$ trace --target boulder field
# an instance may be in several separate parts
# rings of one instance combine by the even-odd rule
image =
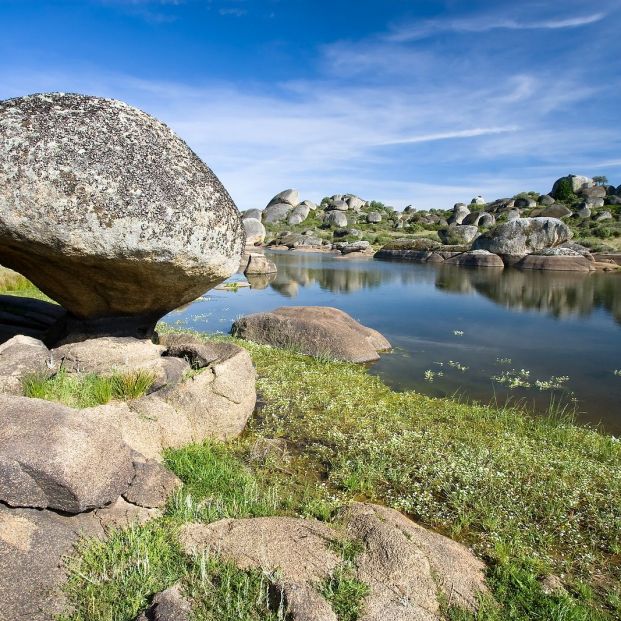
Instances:
[[[0,353],[1,385],[16,393],[14,379],[20,380],[42,368],[69,373],[96,372],[99,376],[143,370],[152,372],[156,379],[148,395],[125,401],[116,401],[79,410],[53,402],[10,394],[0,394],[0,596],[0,619],[14,620],[49,621],[64,608],[61,588],[65,575],[62,561],[81,535],[104,537],[106,526],[122,527],[160,515],[169,495],[182,484],[162,463],[162,451],[211,438],[221,440],[239,436],[253,411],[256,399],[255,371],[248,352],[230,343],[205,343],[188,335],[164,335],[159,344],[132,338],[104,337],[57,347],[51,350],[31,337],[17,336],[5,343]],[[19,362],[11,372],[7,372],[8,356]]]
[[[594,257],[587,248],[571,241],[572,235],[570,227],[559,218],[549,217],[524,218],[516,217],[497,225],[482,234],[478,233],[476,226],[452,223],[446,230],[440,232],[444,245],[429,239],[398,239],[382,247],[374,256],[379,259],[405,260],[420,263],[444,263],[464,267],[493,268],[514,267],[520,269],[588,272],[598,270],[611,271],[617,269],[616,264],[607,257]]]
[[[235,272],[245,240],[241,218],[231,198],[213,172],[168,127],[148,114],[119,101],[75,94],[51,93],[0,101],[0,263],[23,274],[68,311],[69,331],[150,336],[156,321],[167,312],[194,299]]]

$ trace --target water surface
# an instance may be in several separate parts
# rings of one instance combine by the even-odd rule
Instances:
[[[600,424],[608,432],[621,436],[621,274],[550,272],[461,268],[447,265],[423,265],[373,260],[340,259],[332,255],[291,252],[269,252],[271,259],[278,265],[278,273],[272,281],[265,276],[251,282],[255,287],[233,291],[213,290],[195,302],[166,316],[166,322],[206,332],[228,332],[235,317],[287,305],[322,305],[340,308],[362,323],[381,331],[392,343],[395,351],[385,355],[369,370],[397,389],[413,389],[434,396],[460,395],[463,399],[490,402],[522,401],[538,411],[546,411],[552,399],[575,406],[580,421]],[[511,388],[499,380],[505,374],[530,385]],[[552,376],[562,380],[551,380],[560,388],[548,388]],[[246,281],[241,274],[230,280]]]

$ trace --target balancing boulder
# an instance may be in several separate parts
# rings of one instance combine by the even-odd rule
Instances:
[[[108,331],[113,324],[117,333],[149,334],[155,322],[165,313],[201,295],[236,271],[245,240],[241,218],[230,196],[212,171],[165,125],[145,113],[119,101],[75,94],[54,93],[34,95],[0,102],[0,263],[20,272],[69,311],[84,332]]]

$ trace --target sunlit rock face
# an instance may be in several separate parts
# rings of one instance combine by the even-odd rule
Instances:
[[[0,102],[0,263],[24,274],[42,290],[65,307],[75,319],[101,327],[113,317],[120,330],[149,332],[156,320],[170,310],[191,301],[235,272],[246,239],[240,216],[229,194],[208,166],[164,124],[145,113],[119,101],[75,94],[41,94]]]
[[[558,219],[549,217],[537,217],[535,218],[517,218],[499,225],[477,238],[473,245],[473,249],[480,249],[503,255],[514,255],[521,256],[540,251],[545,248],[557,246],[569,240],[573,234],[567,224]]]

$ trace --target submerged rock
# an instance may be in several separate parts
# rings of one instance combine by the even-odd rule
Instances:
[[[272,345],[278,347],[293,347],[306,354],[317,356],[329,356],[336,359],[354,362],[367,362],[379,359],[378,352],[390,349],[391,345],[380,333],[357,322],[347,314],[337,308],[310,306],[308,307],[282,307],[270,312],[251,314],[235,321],[231,332],[236,336],[259,343]]]
[[[145,113],[119,101],[75,94],[56,93],[24,97],[0,102],[0,262],[20,272],[70,312],[88,330],[148,335],[160,316],[197,297],[235,272],[245,239],[238,210],[217,177],[167,126]]]
[[[248,258],[248,262],[244,270],[244,274],[248,275],[267,274],[277,273],[277,266],[268,258],[265,255],[252,252]]]

